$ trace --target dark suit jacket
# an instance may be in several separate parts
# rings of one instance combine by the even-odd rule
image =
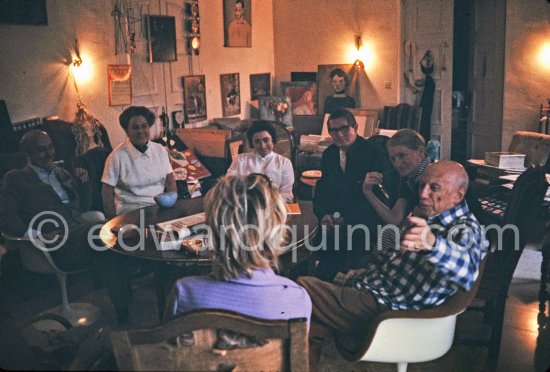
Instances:
[[[341,169],[339,159],[339,149],[334,143],[323,152],[321,164],[322,176],[316,185],[313,203],[315,213],[320,220],[324,215],[338,212],[344,217],[345,223],[350,225],[365,224],[370,228],[381,222],[376,213],[362,192],[362,186],[366,173],[371,171],[384,172],[387,166],[386,156],[380,148],[370,143],[361,136],[357,136],[356,142],[347,150],[345,173]],[[371,236],[375,236],[375,231],[371,231]]]
[[[46,211],[52,211],[58,213],[65,218],[70,228],[81,223],[75,218],[81,211],[78,195],[75,186],[73,177],[68,172],[61,168],[55,167],[56,176],[69,195],[71,202],[66,205],[62,203],[59,197],[51,186],[41,181],[35,171],[28,166],[22,169],[12,170],[5,175],[0,197],[0,229],[12,235],[21,236],[27,231],[30,221],[39,213]],[[45,233],[54,228],[50,224],[44,225]]]

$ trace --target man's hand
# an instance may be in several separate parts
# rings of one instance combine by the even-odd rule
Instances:
[[[383,177],[383,174],[378,172],[368,172],[365,176],[364,182],[363,183],[362,190],[365,195],[365,196],[370,193],[372,193],[372,187],[375,185],[381,185]]]
[[[333,283],[342,286],[351,285],[352,280],[357,277],[364,273],[366,270],[362,268],[360,269],[350,270],[346,273],[345,274],[340,272],[337,274],[333,280]]]
[[[332,216],[332,214],[325,214],[321,220],[321,225],[327,226],[329,230],[333,229],[336,225],[341,225],[345,222],[342,216],[341,218],[339,212],[335,212]]]
[[[404,229],[402,233],[401,240],[400,249],[412,251],[431,250],[435,244],[436,238],[429,228],[427,222],[424,218],[412,216],[406,218],[404,225]]]
[[[80,183],[87,183],[89,180],[89,174],[87,170],[81,167],[77,167],[74,171],[76,177],[79,179]]]

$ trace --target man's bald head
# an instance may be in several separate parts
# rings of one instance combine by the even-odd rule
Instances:
[[[20,142],[20,150],[26,154],[30,163],[40,168],[48,170],[53,168],[53,163],[55,152],[50,136],[46,132],[39,130],[31,130],[23,136]]]
[[[427,167],[422,176],[419,186],[419,197],[420,195],[419,207],[426,216],[430,217],[452,208],[464,200],[468,187],[468,176],[463,166],[456,162],[447,160],[442,160]]]

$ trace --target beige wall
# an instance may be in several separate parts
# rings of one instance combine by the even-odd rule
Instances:
[[[541,63],[539,57],[542,48],[545,44],[550,46],[550,24],[548,20],[548,13],[550,6],[547,1],[535,0],[507,0],[506,11],[505,73],[504,88],[503,123],[502,148],[507,150],[513,133],[518,130],[538,131],[539,109],[541,103],[546,103],[546,99],[550,97],[550,57],[547,57],[546,64]]]
[[[275,68],[277,75],[274,84],[277,93],[280,88],[280,82],[290,80],[290,71],[317,71],[318,64],[345,64],[354,62],[354,34],[362,34],[362,42],[372,53],[372,58],[366,61],[366,77],[363,81],[361,107],[380,108],[384,105],[395,105],[398,99],[398,53],[400,36],[399,23],[399,0],[339,0],[302,0],[298,1],[276,0],[273,4],[274,32],[275,36]],[[384,89],[385,81],[392,83],[390,89]]]
[[[77,36],[81,52],[92,65],[91,81],[78,83],[82,98],[91,113],[107,127],[112,143],[117,144],[125,138],[118,124],[118,117],[124,106],[109,107],[108,102],[106,64],[127,63],[127,56],[123,54],[115,55],[114,19],[111,15],[115,0],[47,0],[48,26],[0,25],[0,98],[5,100],[13,122],[52,115],[60,115],[65,121],[73,121],[76,108],[76,95],[69,79],[65,61],[70,59],[70,51]],[[252,48],[223,48],[223,22],[222,1],[201,0],[201,55],[190,59],[184,54],[183,35],[177,31],[178,62],[147,65],[145,37],[138,39],[138,50],[134,58],[143,60],[138,66],[134,66],[134,84],[139,83],[142,96],[134,97],[133,104],[142,104],[160,111],[165,104],[164,92],[167,92],[168,112],[181,109],[183,98],[181,91],[181,76],[192,74],[206,74],[207,106],[208,118],[222,117],[219,74],[239,72],[241,81],[241,117],[248,117],[250,96],[249,83],[249,73],[274,72],[272,0],[252,0]],[[172,14],[181,12],[183,1],[143,0],[145,14]],[[177,19],[176,29],[181,30],[181,16]],[[143,90],[150,90],[150,95],[143,95]]]

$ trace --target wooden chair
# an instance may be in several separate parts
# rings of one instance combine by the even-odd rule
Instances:
[[[239,370],[294,371],[308,371],[307,319],[275,320],[264,320],[225,310],[203,309],[187,312],[166,323],[155,327],[113,332],[111,336],[114,352],[119,370],[136,370],[140,371],[161,370],[228,371],[235,369]],[[220,350],[217,330],[234,332],[258,340],[258,346]]]
[[[441,305],[431,308],[420,310],[394,311],[390,310],[382,312],[375,318],[359,344],[352,342],[346,337],[335,337],[336,348],[344,358],[351,361],[369,361],[389,363],[396,363],[399,372],[406,372],[408,363],[424,362],[436,359],[444,355],[451,348],[453,341],[457,316],[469,306],[475,296],[483,275],[486,259],[485,257],[481,263],[478,276],[472,289],[468,292],[460,290]]]
[[[274,144],[273,151],[291,160],[294,169],[296,169],[296,163],[297,151],[296,142],[292,128],[289,128],[284,124],[270,120],[270,124],[274,127],[276,134],[277,138],[277,142]],[[248,142],[246,135],[243,139],[243,148],[242,152],[252,152],[253,149]]]
[[[379,128],[396,130],[400,129],[409,128],[420,132],[421,115],[422,111],[421,107],[412,106],[408,104],[402,103],[395,106],[384,106],[383,120],[379,123]],[[429,138],[425,139],[429,141]]]
[[[489,326],[490,335],[484,340],[463,340],[462,342],[468,344],[480,344],[489,347],[488,362],[496,365],[499,355],[503,323],[507,294],[515,269],[526,243],[528,231],[541,206],[546,191],[548,187],[543,167],[530,167],[516,181],[508,201],[503,218],[498,226],[516,227],[520,237],[510,228],[504,229],[501,237],[497,236],[496,231],[492,229],[488,231],[492,248],[489,254],[484,276],[474,302],[475,306],[470,307],[469,310],[480,311],[484,313],[484,323]]]

